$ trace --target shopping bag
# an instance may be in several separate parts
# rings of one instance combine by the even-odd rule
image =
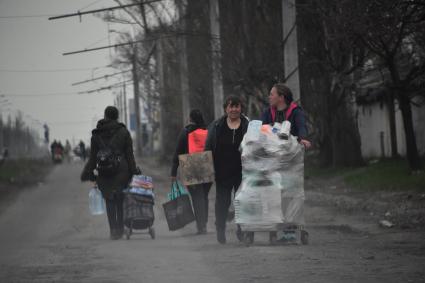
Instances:
[[[185,191],[183,187],[178,182],[173,182],[171,189],[171,193],[169,194],[170,200],[163,204],[164,211],[168,226],[170,231],[174,231],[182,228],[186,225],[194,221],[195,219],[191,203],[189,196]]]
[[[178,181],[174,181],[172,184],[171,189],[169,194],[168,192],[168,200],[172,200],[177,198],[178,196],[183,195],[187,195],[188,193],[182,184]]]

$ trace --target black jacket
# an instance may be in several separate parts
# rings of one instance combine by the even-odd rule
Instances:
[[[217,143],[217,135],[221,130],[222,126],[223,127],[224,123],[226,123],[227,115],[225,115],[220,118],[212,122],[208,127],[208,134],[205,147],[205,151],[210,150],[212,151],[213,157],[214,155]],[[249,121],[245,116],[241,115],[241,125],[243,134],[245,134],[247,130]]]
[[[217,175],[217,170],[216,166],[218,166],[217,163],[216,159],[217,139],[218,135],[222,132],[223,127],[226,123],[227,115],[224,115],[224,116],[212,122],[208,127],[208,133],[205,147],[205,151],[210,150],[212,151],[212,153],[214,161],[214,166],[216,169],[216,180],[217,180],[223,177]],[[247,131],[249,121],[245,116],[241,116],[241,124],[240,126],[242,130],[242,133],[244,136]]]
[[[81,177],[82,182],[87,180],[96,181],[98,186],[105,198],[109,198],[112,193],[121,191],[127,187],[133,174],[137,174],[138,173],[133,152],[132,140],[130,134],[125,125],[114,120],[109,120],[103,119],[98,121],[97,127],[92,131],[90,157],[84,168]],[[102,141],[110,146],[115,152],[121,156],[120,166],[117,174],[110,176],[95,176],[93,171],[96,167],[96,157],[98,152],[101,147]],[[103,140],[101,141],[99,137]]]
[[[171,176],[174,177],[177,175],[177,170],[179,165],[179,161],[178,156],[181,154],[187,154],[188,152],[188,134],[198,129],[206,129],[206,127],[193,124],[188,124],[190,125],[185,126],[179,135],[177,144],[175,152],[173,157],[172,164],[171,172]]]

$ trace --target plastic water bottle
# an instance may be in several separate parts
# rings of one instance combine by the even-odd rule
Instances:
[[[94,187],[90,190],[89,195],[89,208],[92,215],[100,215],[105,213],[105,204],[101,193],[97,187]]]
[[[280,129],[278,133],[279,138],[287,140],[288,139],[290,134],[291,124],[289,121],[283,121],[283,122]]]
[[[251,141],[256,141],[259,139],[260,135],[261,127],[262,125],[262,121],[258,120],[253,120],[249,122],[247,132],[247,138]]]

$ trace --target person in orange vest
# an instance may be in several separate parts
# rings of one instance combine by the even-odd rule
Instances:
[[[172,162],[171,177],[173,183],[176,179],[177,171],[179,164],[179,160],[178,156],[181,154],[200,152],[204,151],[205,143],[208,131],[207,131],[201,111],[197,109],[192,109],[189,116],[190,123],[184,127],[179,136],[176,148]],[[192,199],[197,228],[197,234],[206,234],[207,230],[206,228],[208,217],[208,195],[211,187],[211,183],[201,184],[187,186]]]

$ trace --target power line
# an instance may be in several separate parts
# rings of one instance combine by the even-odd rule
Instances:
[[[118,9],[122,9],[128,7],[135,6],[139,6],[139,5],[152,3],[161,1],[163,0],[151,0],[149,1],[145,1],[138,3],[134,4],[130,4],[105,8],[93,10],[82,12],[79,11],[76,13],[67,14],[58,16],[50,17],[47,19],[52,20],[59,19],[69,17],[77,16],[81,17],[81,16],[86,14],[90,14],[107,11],[110,11]]]
[[[101,68],[108,68],[111,66],[109,65],[105,66],[96,67],[88,68],[83,68],[63,69],[0,69],[0,72],[21,73],[40,73],[59,72],[74,72],[91,70]]]
[[[51,16],[54,16],[52,15],[14,15],[12,16],[0,16],[0,19],[7,19],[24,18],[43,18]]]
[[[89,82],[94,81],[101,79],[108,79],[110,77],[121,74],[128,72],[132,71],[131,70],[127,70],[125,71],[119,72],[108,75],[101,76],[91,79],[78,82],[72,84],[72,86],[73,86]]]
[[[28,18],[41,18],[52,17],[55,15],[53,14],[40,14],[38,15],[20,15],[4,16],[0,16],[0,19],[11,19]],[[80,10],[83,10],[103,0],[97,0],[87,5],[82,8],[78,9]]]
[[[5,94],[1,94],[1,97],[36,97],[49,96],[53,96],[68,95],[79,94],[76,92],[56,92],[54,93],[33,94],[19,94],[13,93]]]
[[[99,2],[104,1],[102,0],[97,0],[87,5],[82,8],[78,9],[80,10],[83,10]]]
[[[79,92],[77,93],[80,94],[90,94],[96,92],[107,90],[110,90],[112,88],[121,87],[123,84],[134,81],[132,80],[126,80],[128,81],[121,82],[104,87],[103,87],[96,89],[87,91]]]
[[[170,35],[161,36],[159,37],[146,39],[128,42],[117,44],[99,47],[95,48],[87,49],[76,51],[71,52],[63,53],[64,56],[93,51],[111,48],[116,48],[121,46],[132,45],[132,44],[145,42],[154,41],[162,38],[175,37],[178,35],[176,34],[172,34]]]
[[[59,124],[85,124],[93,122],[91,121],[59,121],[55,122],[50,122],[49,124],[57,125],[57,124],[61,125]]]
[[[12,93],[6,94],[1,94],[0,97],[18,98],[31,97],[35,97],[33,98],[39,97],[58,96],[69,96],[78,95],[86,93],[91,93],[95,91],[84,91],[82,92],[59,92],[51,93],[35,94],[31,94],[27,93],[23,94],[15,94],[17,93],[10,94]],[[106,87],[104,88],[109,88],[110,86]]]
[[[215,35],[210,34],[194,33],[186,33],[176,32],[176,33],[155,37],[139,40],[128,42],[117,44],[105,46],[94,48],[86,49],[70,52],[63,53],[64,56],[87,52],[94,51],[111,48],[116,48],[121,46],[132,45],[132,44],[146,42],[153,41],[166,38],[175,37],[183,35],[192,36],[204,36],[208,35],[211,38],[219,38]]]

